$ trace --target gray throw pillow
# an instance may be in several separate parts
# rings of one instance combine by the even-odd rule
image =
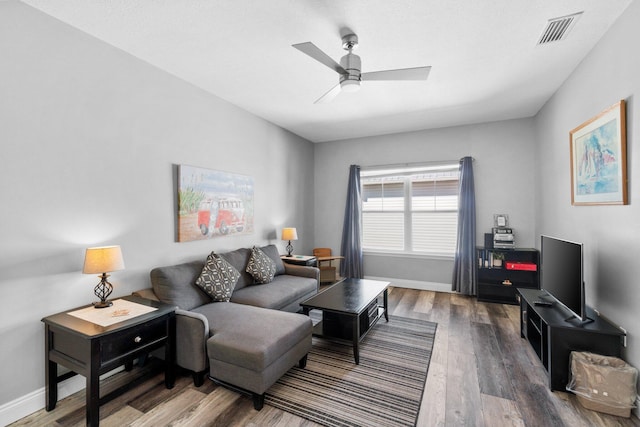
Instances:
[[[240,274],[232,265],[213,252],[208,257],[203,269],[195,284],[211,297],[216,302],[228,302],[230,299]]]
[[[260,248],[268,257],[274,261],[276,267],[275,276],[282,275],[280,274],[285,274],[285,267],[280,255],[278,249],[275,245],[271,244],[266,246],[260,247]]]
[[[247,272],[252,275],[256,283],[261,284],[270,283],[273,279],[275,274],[276,268],[275,264],[272,259],[268,256],[259,248],[254,246],[252,250],[250,258],[246,268]]]

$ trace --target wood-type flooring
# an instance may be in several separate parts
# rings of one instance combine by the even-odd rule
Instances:
[[[519,336],[519,310],[517,306],[479,302],[474,298],[448,293],[392,288],[389,297],[390,314],[432,321],[439,323],[417,426],[640,426],[637,418],[620,418],[584,409],[571,394],[548,390],[544,368],[527,342]],[[309,427],[315,424],[266,405],[261,412],[253,410],[251,398],[219,386],[208,380],[199,388],[194,387],[190,376],[186,373],[178,376],[175,387],[171,390],[165,389],[162,374],[155,375],[100,408],[101,426],[266,426]],[[84,390],[60,401],[54,411],[47,412],[43,409],[16,422],[13,426],[83,426],[85,421]],[[102,389],[107,390],[129,380],[128,376],[137,375],[154,365],[143,368],[136,368],[131,372],[122,372],[103,381]]]

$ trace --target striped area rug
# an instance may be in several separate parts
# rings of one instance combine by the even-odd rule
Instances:
[[[309,354],[306,369],[293,368],[266,392],[265,403],[285,411],[326,426],[413,426],[416,422],[429,365],[437,323],[392,316],[387,324],[382,318],[360,344],[360,365],[355,365],[351,346],[345,345],[314,337],[312,350]]]

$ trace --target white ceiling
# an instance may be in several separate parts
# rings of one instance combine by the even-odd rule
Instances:
[[[316,142],[533,116],[558,88],[629,4],[629,0],[215,0],[23,0],[28,4],[40,10],[311,141]],[[337,61],[343,54],[340,32],[351,28],[361,40],[356,53],[362,58],[362,72],[431,65],[428,81],[380,82],[363,82],[360,92],[341,94],[330,104],[312,103],[338,82],[338,74],[293,48],[292,44],[310,41]],[[548,20],[582,11],[583,15],[565,40],[538,47],[537,42]]]

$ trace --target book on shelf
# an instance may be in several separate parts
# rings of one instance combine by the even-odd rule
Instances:
[[[494,251],[483,249],[478,252],[478,266],[481,268],[503,268],[503,263],[499,264],[495,262]],[[499,253],[501,252],[496,252]]]

